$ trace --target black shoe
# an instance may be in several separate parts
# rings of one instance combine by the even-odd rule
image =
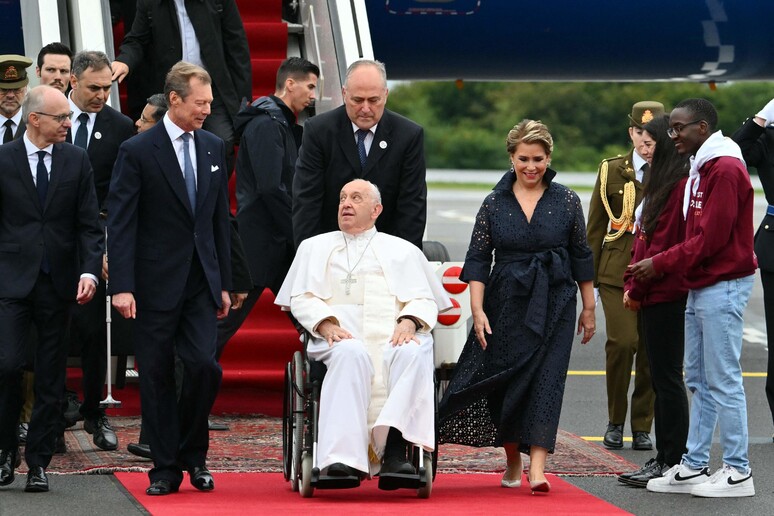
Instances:
[[[644,432],[634,431],[633,436],[632,449],[637,450],[653,450],[653,444],[650,437],[648,432]]]
[[[172,493],[178,492],[179,486],[173,484],[168,480],[158,480],[153,482],[146,490],[146,494],[152,496],[159,496],[168,495]]]
[[[623,448],[623,424],[615,424],[609,423],[603,439],[603,445],[609,449],[619,449]]]
[[[150,448],[149,444],[137,443],[129,443],[127,446],[127,450],[134,455],[144,458],[149,459],[153,459]]]
[[[18,430],[18,442],[21,444],[25,444],[27,440],[28,430],[28,423],[19,423]]]
[[[28,472],[26,484],[24,491],[27,492],[49,492],[49,483],[44,468],[40,466],[32,466]]]
[[[116,450],[118,446],[117,437],[108,420],[107,416],[102,414],[96,418],[85,420],[83,425],[86,432],[93,435],[93,442],[100,449],[108,451]]]
[[[327,470],[327,476],[334,477],[340,477],[359,476],[359,474],[352,468],[343,463],[334,463],[329,466]]]
[[[21,463],[21,455],[19,449],[17,448],[13,450],[0,450],[0,486],[5,486],[11,484],[15,478],[15,468],[19,467]]]
[[[413,486],[415,482],[416,472],[414,466],[403,458],[394,457],[385,457],[379,473],[379,479],[378,488],[382,490],[386,490],[390,491]]]
[[[67,453],[67,448],[65,439],[64,435],[60,435],[55,438],[54,454],[63,454]]]
[[[214,481],[212,476],[206,466],[200,466],[189,470],[190,481],[193,487],[201,491],[210,491],[214,489]]]
[[[624,480],[640,474],[653,467],[657,463],[655,458],[651,458],[646,462],[644,466],[643,466],[637,470],[625,473],[620,474],[617,478],[619,482],[625,483]]]
[[[229,431],[230,429],[228,425],[224,423],[211,421],[212,420],[208,420],[208,430],[213,431]]]
[[[67,390],[66,397],[67,405],[64,412],[65,427],[69,428],[75,425],[75,423],[84,419],[80,411],[80,409],[82,404],[75,393]]]
[[[416,474],[416,470],[412,464],[404,459],[396,458],[386,458],[380,470],[380,475],[387,474],[391,474],[412,475]]]
[[[648,468],[643,468],[642,472],[621,481],[625,484],[633,487],[646,488],[649,480],[662,477],[670,468],[668,465],[655,462]]]

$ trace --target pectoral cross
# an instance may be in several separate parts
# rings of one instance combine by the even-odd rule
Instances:
[[[348,295],[351,293],[351,286],[353,283],[357,283],[357,279],[353,277],[351,273],[348,273],[345,279],[341,280],[341,283],[345,285],[345,294]]]

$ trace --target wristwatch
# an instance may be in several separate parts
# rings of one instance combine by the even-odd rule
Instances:
[[[418,321],[418,319],[412,316],[402,316],[397,319],[398,324],[399,323],[401,322],[405,319],[407,319],[414,323],[415,327],[415,332],[417,332],[422,328],[422,324]]]

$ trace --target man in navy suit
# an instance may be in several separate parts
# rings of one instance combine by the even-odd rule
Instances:
[[[70,108],[73,113],[72,127],[68,132],[68,141],[86,150],[93,168],[95,185],[99,207],[103,209],[114,165],[120,144],[134,135],[134,124],[129,118],[107,105],[112,85],[110,61],[102,51],[82,51],[73,56],[70,82],[72,88],[69,95]],[[75,414],[68,413],[67,425],[72,424],[79,419],[84,419],[84,429],[93,436],[93,443],[102,450],[115,450],[118,445],[117,437],[100,403],[102,399],[107,367],[105,309],[105,281],[100,280],[95,298],[98,302],[75,308],[73,314],[73,338],[80,350],[82,372],[83,403]]]
[[[96,275],[100,272],[103,241],[91,168],[86,152],[64,142],[70,123],[71,114],[67,100],[61,92],[48,86],[40,86],[30,91],[22,106],[27,129],[23,137],[0,147],[0,160],[4,168],[0,178],[0,333],[0,485],[7,485],[14,481],[14,470],[20,463],[18,445],[17,424],[21,407],[21,376],[25,358],[24,347],[32,324],[37,328],[38,340],[35,355],[35,401],[24,454],[29,470],[25,491],[30,492],[49,491],[46,471],[53,453],[64,388],[67,350],[61,337],[67,327],[68,311],[73,300],[81,304],[91,301],[96,289]]]
[[[214,481],[205,464],[209,439],[207,418],[219,388],[222,372],[215,358],[217,318],[224,318],[229,311],[231,282],[227,178],[224,143],[219,137],[201,129],[213,99],[210,76],[203,68],[181,61],[169,69],[164,90],[170,109],[159,124],[121,144],[107,199],[108,216],[110,289],[113,305],[125,318],[136,318],[134,332],[136,356],[139,364],[142,413],[155,465],[149,474],[151,485],[146,491],[148,495],[166,495],[177,491],[183,479],[183,468],[189,472],[191,484],[198,490],[213,490]],[[184,363],[185,375],[180,399],[176,399],[174,372],[174,351]]]
[[[347,183],[360,177],[376,184],[382,194],[383,212],[376,224],[378,230],[407,240],[421,249],[426,220],[426,203],[427,191],[425,179],[424,139],[422,126],[385,108],[388,93],[385,66],[377,61],[361,60],[353,63],[348,69],[343,90],[344,106],[312,118],[305,123],[303,138],[293,182],[293,233],[296,246],[307,237],[339,229],[336,216],[341,188]]]

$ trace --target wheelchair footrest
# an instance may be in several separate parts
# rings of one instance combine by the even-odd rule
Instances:
[[[341,489],[356,488],[360,486],[361,481],[359,476],[326,476],[320,475],[314,484],[317,489]]]
[[[378,488],[382,490],[395,490],[404,488],[409,489],[417,489],[426,485],[426,482],[421,474],[409,474],[388,473],[384,474],[380,474]]]

